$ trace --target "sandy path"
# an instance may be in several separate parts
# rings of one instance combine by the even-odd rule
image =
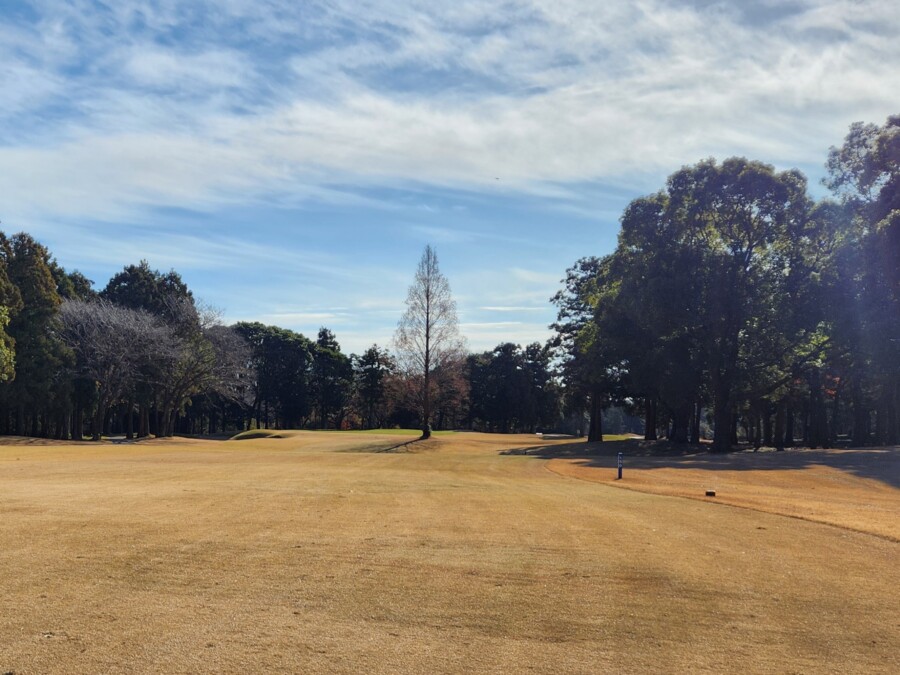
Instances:
[[[289,439],[218,443],[193,441],[103,446],[0,446],[0,593],[0,672],[457,672],[899,672],[900,664],[898,544],[883,538],[770,514],[609,487],[552,473],[542,459],[499,452],[532,444],[533,438],[469,434],[433,439],[421,452],[397,454],[351,452],[391,440],[330,434],[302,434]]]

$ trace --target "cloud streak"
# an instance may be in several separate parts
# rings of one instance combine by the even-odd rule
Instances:
[[[476,191],[504,190],[533,193],[569,183],[662,173],[709,154],[747,154],[781,163],[821,161],[823,140],[838,138],[852,118],[883,118],[896,103],[891,94],[900,89],[900,19],[891,2],[799,2],[765,20],[767,3],[755,3],[755,19],[717,4],[664,2],[612,3],[522,1],[494,3],[314,3],[299,13],[286,4],[233,1],[185,8],[179,3],[119,3],[102,11],[93,3],[37,3],[39,17],[4,27],[3,71],[6,141],[0,149],[0,190],[8,210],[24,218],[71,216],[74,208],[94,217],[116,219],[157,204],[218,208],[234,200],[292,193],[316,201],[336,184],[364,186],[418,183]],[[185,44],[166,46],[166,37],[178,32],[192,36]],[[250,40],[265,35],[260,48]]]

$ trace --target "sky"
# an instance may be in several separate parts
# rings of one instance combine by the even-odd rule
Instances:
[[[569,266],[582,256],[608,254],[615,248],[619,216],[630,200],[661,189],[669,173],[705,158],[741,155],[807,174],[812,195],[819,197],[828,147],[840,143],[854,120],[881,123],[900,110],[900,8],[895,0],[606,1],[586,0],[207,0],[179,1],[0,0],[0,229],[31,232],[67,270],[79,269],[101,288],[122,267],[147,259],[153,268],[178,271],[198,298],[222,311],[225,321],[256,320],[315,335],[321,325],[334,331],[345,352],[360,352],[373,343],[389,346],[424,245],[432,244],[457,301],[461,331],[472,350],[547,339],[555,311],[549,302]]]

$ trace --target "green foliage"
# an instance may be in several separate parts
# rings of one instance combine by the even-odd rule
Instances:
[[[178,301],[186,301],[193,306],[193,296],[177,272],[172,270],[164,274],[156,270],[151,270],[147,261],[143,260],[137,265],[128,265],[111,279],[105,288],[100,292],[100,296],[119,305],[133,309],[140,309],[171,320],[179,319],[178,310],[173,304]]]
[[[387,421],[390,411],[390,387],[397,373],[396,363],[390,353],[374,344],[359,356],[353,358],[355,389],[358,409],[363,427],[368,429],[384,425]]]
[[[670,432],[675,441],[697,440],[700,410],[706,401],[715,411],[717,448],[726,449],[732,441],[734,411],[744,403],[754,406],[783,398],[797,371],[824,355],[828,342],[822,330],[822,298],[839,235],[835,208],[826,204],[815,209],[806,194],[806,179],[796,171],[776,172],[771,166],[736,157],[719,164],[712,159],[681,169],[669,178],[664,191],[633,201],[624,212],[618,249],[611,257],[581,260],[569,273],[566,290],[555,297],[561,315],[556,326],[566,356],[565,371],[572,391],[590,391],[590,384],[600,389],[591,394],[623,403],[643,399],[648,407],[648,439],[656,427],[649,411],[657,405],[671,423]]]
[[[9,308],[5,306],[0,305],[0,383],[8,382],[15,377],[15,355],[14,342],[10,336],[6,333],[6,329],[9,323]]]
[[[501,343],[494,350],[477,355],[470,355],[467,360],[470,401],[470,415],[473,427],[505,433],[514,432],[534,432],[540,428],[556,424],[560,416],[559,392],[550,369],[551,349],[538,343],[528,344],[525,349],[513,343]]]
[[[21,299],[21,309],[11,317],[7,333],[15,341],[16,355],[16,374],[5,393],[9,402],[18,408],[15,429],[18,434],[25,434],[24,411],[26,407],[46,413],[61,405],[58,383],[59,373],[74,361],[71,352],[58,337],[56,316],[61,301],[50,268],[50,256],[46,249],[26,233],[18,233],[8,240],[3,239],[3,247],[9,281],[15,285]],[[32,431],[37,432],[37,418],[33,416]]]
[[[853,436],[857,443],[869,442],[871,434],[869,409],[876,412],[875,442],[896,443],[900,438],[900,283],[900,124],[900,116],[892,116],[882,125],[854,123],[840,148],[831,148],[827,166],[830,173],[825,182],[842,201],[849,226],[844,233],[831,282],[836,300],[830,307],[835,345],[831,351],[829,368],[838,385],[834,392],[847,388],[854,407]]]
[[[313,351],[311,382],[320,428],[327,428],[331,425],[340,429],[347,414],[351,398],[353,379],[353,370],[350,358],[343,354],[333,333],[329,329],[322,327],[319,332]]]
[[[310,382],[314,345],[302,335],[289,330],[263,324],[242,322],[235,325],[235,330],[248,341],[250,347],[254,377],[251,409],[256,417],[258,427],[267,422],[270,414],[276,427],[283,428],[293,428],[303,426],[311,411],[313,403],[312,386]]]
[[[57,287],[57,292],[63,300],[88,300],[96,298],[98,296],[97,292],[93,290],[93,282],[77,270],[69,273],[54,260],[51,260],[49,264],[50,270]]]

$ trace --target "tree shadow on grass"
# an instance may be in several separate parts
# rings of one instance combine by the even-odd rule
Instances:
[[[338,452],[353,453],[385,454],[394,453],[408,453],[413,454],[428,450],[433,448],[433,444],[429,443],[429,439],[413,438],[414,439],[398,443],[376,443],[339,450]]]
[[[900,446],[869,448],[816,449],[796,448],[780,452],[768,449],[758,452],[747,450],[723,454],[714,454],[692,445],[680,445],[663,441],[630,440],[596,443],[580,442],[540,445],[500,453],[526,455],[543,459],[566,458],[579,459],[584,466],[615,469],[618,452],[623,452],[625,467],[646,469],[659,468],[718,471],[765,470],[800,470],[814,466],[825,466],[862,478],[875,480],[900,489]]]

